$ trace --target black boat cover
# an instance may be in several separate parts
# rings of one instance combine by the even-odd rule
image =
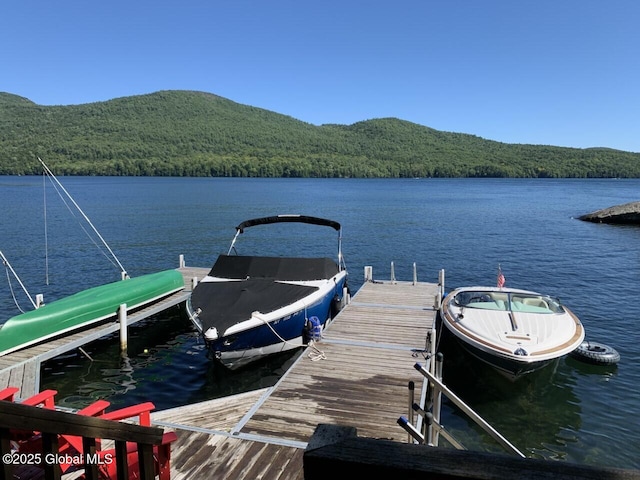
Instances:
[[[230,327],[238,323],[249,319],[255,310],[265,314],[288,305],[309,295],[315,291],[317,287],[278,283],[272,279],[257,278],[251,278],[246,280],[222,282],[200,282],[192,293],[191,302],[193,310],[201,309],[199,316],[204,331],[215,326],[221,336]]]
[[[252,279],[261,278],[279,281],[303,281],[327,279],[332,277],[338,273],[339,269],[335,261],[329,258],[267,257],[251,256],[236,256],[220,255],[209,273],[210,276],[233,279]]]

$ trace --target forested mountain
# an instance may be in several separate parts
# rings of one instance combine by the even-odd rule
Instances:
[[[640,177],[640,154],[603,148],[581,149],[500,143],[465,134],[444,132],[394,118],[368,120],[349,125],[312,125],[281,114],[237,103],[212,94],[186,91],[163,91],[155,93],[81,105],[59,106],[42,106],[12,94],[0,93],[0,174],[40,174],[39,156],[57,173],[63,175],[141,175],[303,177],[453,177],[480,176],[505,177]]]

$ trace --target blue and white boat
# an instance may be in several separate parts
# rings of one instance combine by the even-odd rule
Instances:
[[[298,348],[308,344],[311,337],[317,337],[340,309],[347,296],[347,273],[342,254],[342,231],[339,222],[316,217],[297,215],[279,215],[248,220],[236,226],[236,233],[227,254],[219,256],[208,275],[198,283],[187,303],[187,313],[217,360],[230,369],[235,369],[267,355]],[[336,261],[330,258],[312,258],[232,255],[238,236],[251,226],[295,222],[329,227],[338,231],[338,256]]]

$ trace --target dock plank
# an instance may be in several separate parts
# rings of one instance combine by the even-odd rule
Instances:
[[[408,412],[408,381],[419,385],[425,380],[412,366],[418,361],[423,361],[422,351],[435,318],[433,298],[437,292],[437,284],[389,283],[367,283],[356,293],[353,300],[324,332],[321,340],[305,350],[273,388],[154,413],[152,417],[154,424],[175,429],[179,439],[172,449],[172,478],[193,478],[205,474],[215,478],[303,479],[302,458],[303,450],[319,423],[335,424],[356,427],[361,436],[406,442],[407,433],[396,424],[398,417]],[[228,450],[233,448],[234,456],[227,458]]]
[[[303,450],[299,448],[280,446],[266,443],[186,431],[178,431],[178,440],[172,444],[171,480],[190,480],[196,478],[207,478],[231,480],[254,479],[303,480]]]
[[[32,359],[24,363],[22,382],[20,394],[21,397],[28,397],[36,394],[38,391],[35,386],[39,384],[40,364],[36,359]]]
[[[416,360],[410,352],[386,349],[382,355],[370,347],[349,347],[349,355],[343,355],[344,346],[326,343],[325,347],[326,359],[316,363],[304,357],[294,365],[295,374],[286,376],[246,425],[241,432],[272,436],[277,436],[300,441],[308,441],[318,423],[324,423],[355,426],[362,435],[377,438],[404,439],[407,434],[395,425],[399,416],[407,413],[407,386],[409,379],[419,383],[423,379],[412,367]]]
[[[155,424],[166,426],[175,421],[179,421],[181,426],[224,431],[231,433],[242,419],[269,389],[265,388],[225,397],[174,408],[152,413],[152,419]]]

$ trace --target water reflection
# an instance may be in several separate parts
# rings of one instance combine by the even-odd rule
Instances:
[[[181,310],[170,315],[158,316],[131,327],[128,342],[128,351],[125,356],[120,353],[118,336],[114,335],[84,347],[88,357],[78,351],[66,354],[46,362],[42,370],[41,389],[50,388],[58,391],[56,398],[59,405],[74,408],[81,408],[98,399],[110,400],[112,406],[118,408],[152,400],[158,410],[225,396],[274,385],[299,355],[301,351],[290,351],[255,362],[243,369],[231,371],[212,361],[203,343]]]
[[[440,347],[444,355],[444,381],[456,394],[527,456],[537,458],[567,459],[567,443],[577,442],[577,433],[581,426],[581,402],[574,392],[575,374],[561,359],[536,372],[527,375],[515,381],[509,380],[492,368],[476,360],[461,348],[454,339],[446,335]],[[467,448],[499,452],[503,450],[486,434],[462,413],[450,402],[446,401],[442,416],[443,424],[454,433]]]

